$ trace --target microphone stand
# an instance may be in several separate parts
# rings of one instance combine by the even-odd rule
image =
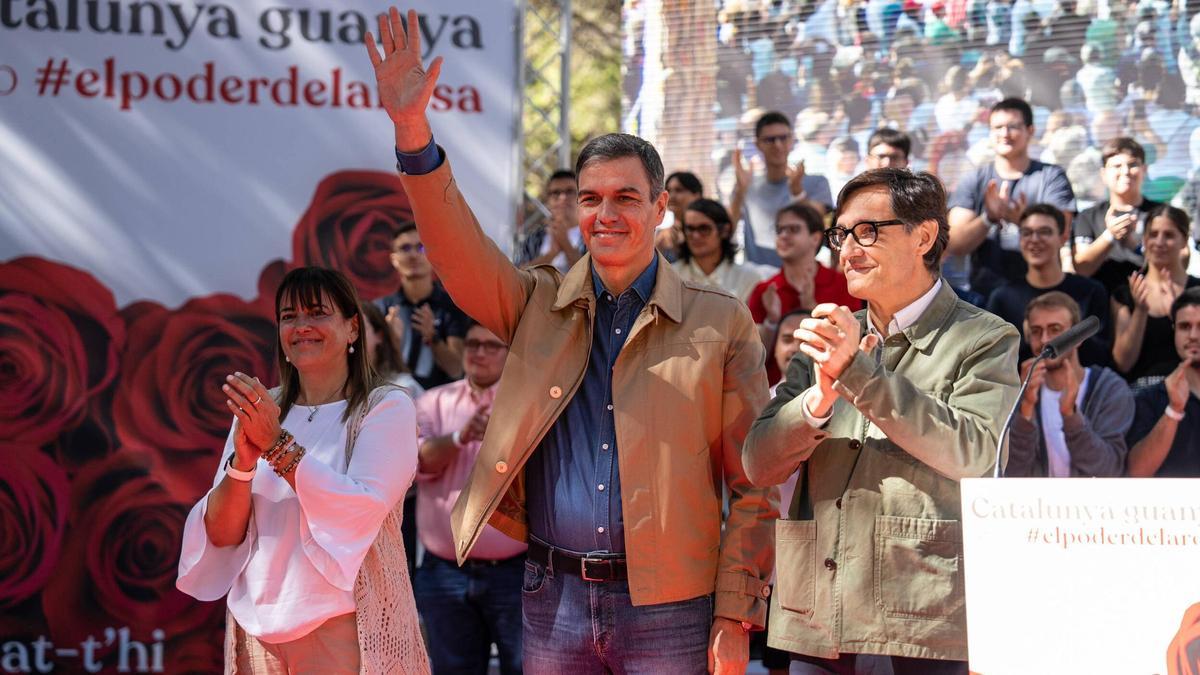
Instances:
[[[993,477],[1000,478],[1004,476],[1001,462],[1003,449],[1012,423],[1019,409],[1035,368],[1038,363],[1052,355],[1052,348],[1047,345],[1032,363],[1026,376],[1023,381],[1018,393],[1017,399],[1007,417],[1000,433],[996,449]]]

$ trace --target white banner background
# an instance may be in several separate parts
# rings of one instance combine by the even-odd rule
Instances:
[[[174,306],[194,296],[221,291],[252,298],[260,269],[270,260],[290,257],[292,230],[323,176],[343,169],[395,170],[390,120],[380,108],[358,18],[373,32],[384,3],[324,0],[217,4],[61,0],[32,3],[0,1],[0,260],[32,254],[88,270],[114,292],[118,306],[143,298]],[[519,1],[415,0],[409,3],[423,15],[426,58],[446,57],[432,117],[436,137],[452,159],[458,181],[486,231],[507,251],[519,193],[517,142],[521,93],[517,85]],[[185,91],[173,103],[156,98],[152,83],[159,74],[173,73],[181,83],[205,71],[205,62],[214,62],[215,102],[194,102]],[[285,79],[294,65],[299,75],[298,105],[279,105],[262,86],[257,106],[247,103],[249,79]],[[145,74],[150,90],[142,100],[122,101],[122,72]],[[348,108],[352,82],[366,83],[371,108]],[[323,106],[305,104],[304,86],[308,80],[324,81]],[[222,102],[221,79],[239,77],[245,86],[228,92],[241,103]],[[91,9],[100,28],[111,26],[110,6],[119,6],[118,32],[98,32],[88,23]],[[329,105],[334,69],[340,70],[341,108]],[[64,58],[69,69],[60,88],[55,86]],[[161,94],[172,98],[176,86],[164,80]],[[138,93],[138,76],[127,75],[130,93]],[[50,65],[48,81],[40,86],[38,70]],[[114,77],[105,77],[107,59],[112,59]]]
[[[1200,511],[1196,498],[1199,481],[1183,479],[972,479],[962,481],[965,576],[971,671],[986,675],[1090,674],[1139,675],[1167,672],[1167,653],[1188,608],[1200,602]]]

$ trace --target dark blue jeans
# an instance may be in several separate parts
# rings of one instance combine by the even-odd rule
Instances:
[[[470,560],[462,567],[426,552],[416,577],[414,592],[417,605],[426,626],[432,670],[435,675],[485,675],[488,671],[491,644],[495,643],[498,649],[501,672],[505,675],[521,674],[522,652],[521,589],[524,555],[495,563]]]
[[[679,602],[633,607],[626,581],[590,582],[570,573],[548,574],[543,566],[526,560],[522,593],[523,599],[525,672],[530,675],[651,674],[706,674],[710,630],[713,619],[713,599],[711,594]]]

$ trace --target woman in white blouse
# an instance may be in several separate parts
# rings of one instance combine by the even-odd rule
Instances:
[[[402,499],[414,477],[417,461],[415,411],[411,398],[394,386],[377,387],[379,380],[367,358],[362,317],[355,291],[345,277],[333,270],[308,267],[286,274],[276,295],[280,388],[270,391],[249,374],[233,373],[222,388],[235,419],[211,490],[193,508],[186,523],[177,586],[201,601],[227,597],[226,673],[425,673],[429,668],[420,634],[400,536]]]

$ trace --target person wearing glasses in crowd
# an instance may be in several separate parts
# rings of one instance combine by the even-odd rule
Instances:
[[[375,302],[385,314],[393,316],[392,325],[399,328],[404,362],[420,385],[427,389],[462,378],[462,341],[468,319],[435,278],[415,223],[407,222],[400,225],[394,238],[391,260],[401,279],[398,291]]]
[[[911,151],[911,140],[908,135],[901,131],[889,128],[880,128],[871,135],[867,142],[867,152],[863,162],[867,170],[882,168],[907,168]]]
[[[985,298],[1005,281],[1018,281],[1027,272],[1019,251],[1018,221],[1027,204],[1048,203],[1065,213],[1068,226],[1076,208],[1074,193],[1064,170],[1056,165],[1044,163],[1029,157],[1029,145],[1036,136],[1031,106],[1020,98],[1007,98],[993,105],[988,116],[991,145],[996,155],[993,161],[963,176],[958,182],[949,200],[950,241],[943,272],[948,282],[957,288],[974,291]]]
[[[944,188],[933,174],[888,168],[868,171],[851,180],[840,194],[835,226],[826,232],[830,245],[838,252],[851,294],[868,302],[865,312],[829,303],[818,305],[796,334],[802,342],[776,395],[750,430],[744,455],[747,474],[756,486],[779,485],[800,469],[797,491],[785,520],[777,522],[777,587],[772,599],[768,644],[835,673],[856,673],[860,654],[887,655],[896,675],[968,673],[959,479],[991,474],[1002,417],[995,414],[1016,402],[1018,333],[1010,324],[959,299],[939,274],[939,263],[949,236]]]
[[[789,164],[789,156],[795,144],[795,136],[791,122],[786,115],[772,110],[761,116],[755,123],[755,144],[764,164],[764,175],[755,176],[750,162],[743,156],[740,147],[734,150],[735,187],[731,200],[730,215],[734,223],[741,222],[746,261],[778,267],[781,263],[772,246],[774,217],[780,208],[797,199],[806,199],[829,209],[833,201],[826,177],[805,174],[803,160],[793,165]]]
[[[564,273],[577,262],[584,252],[576,214],[577,202],[577,184],[575,172],[569,169],[559,169],[552,173],[545,186],[544,202],[549,211],[549,218],[525,239],[514,261],[519,266],[552,265]]]
[[[416,600],[425,624],[433,670],[439,673],[487,674],[492,644],[498,651],[501,674],[521,674],[521,591],[526,545],[486,525],[478,542],[460,568],[457,563],[450,513],[478,456],[508,352],[507,345],[483,326],[472,323],[465,336],[464,379],[432,389],[416,403],[419,441],[417,524],[425,555],[416,577]]]
[[[678,258],[679,249],[685,238],[683,226],[685,211],[689,204],[703,197],[703,184],[695,174],[686,171],[669,174],[666,180],[666,188],[668,195],[668,208],[671,213],[671,222],[665,222],[656,228],[655,239],[656,248],[671,262],[675,262]]]
[[[744,302],[758,283],[763,279],[763,272],[757,265],[735,262],[737,246],[733,239],[733,226],[727,211],[721,204],[712,199],[696,199],[688,205],[684,213],[683,229],[685,238],[679,249],[679,259],[671,265],[683,280],[712,286],[727,291]]]
[[[810,310],[822,302],[848,306],[856,310],[863,304],[848,292],[845,277],[838,271],[822,265],[816,256],[824,238],[824,221],[818,210],[807,202],[797,201],[782,207],[775,216],[775,240],[776,250],[783,265],[779,273],[755,286],[748,299],[748,305],[765,346],[773,345],[781,317],[798,309]],[[769,361],[767,369],[769,382],[775,383],[783,374]]]
[[[456,184],[447,155],[435,142],[427,111],[443,59],[422,64],[416,11],[409,11],[406,29],[396,8],[380,19],[382,56],[370,32],[365,38],[383,106],[391,119],[401,178],[436,272],[466,311],[510,347],[479,455],[451,514],[454,551],[458,563],[468,560],[487,524],[529,546],[522,584],[523,673],[582,672],[744,673],[748,659],[749,631],[764,628],[774,549],[771,521],[777,516],[777,490],[750,486],[741,461],[745,431],[768,399],[763,346],[745,305],[725,292],[682,281],[654,247],[654,230],[667,212],[664,173],[658,152],[645,140],[626,134],[605,134],[586,143],[576,161],[579,189],[579,224],[589,251],[565,276],[547,267],[517,269],[483,231]]]
[[[224,672],[257,674],[289,673],[430,672],[405,561],[400,525],[404,515],[399,506],[417,470],[416,417],[413,400],[399,388],[384,383],[374,371],[368,357],[357,295],[344,275],[324,268],[302,267],[285,274],[276,293],[277,358],[281,387],[268,391],[255,376],[231,373],[221,388],[234,420],[211,490],[191,509],[184,528],[177,587],[204,602],[227,598]]]

